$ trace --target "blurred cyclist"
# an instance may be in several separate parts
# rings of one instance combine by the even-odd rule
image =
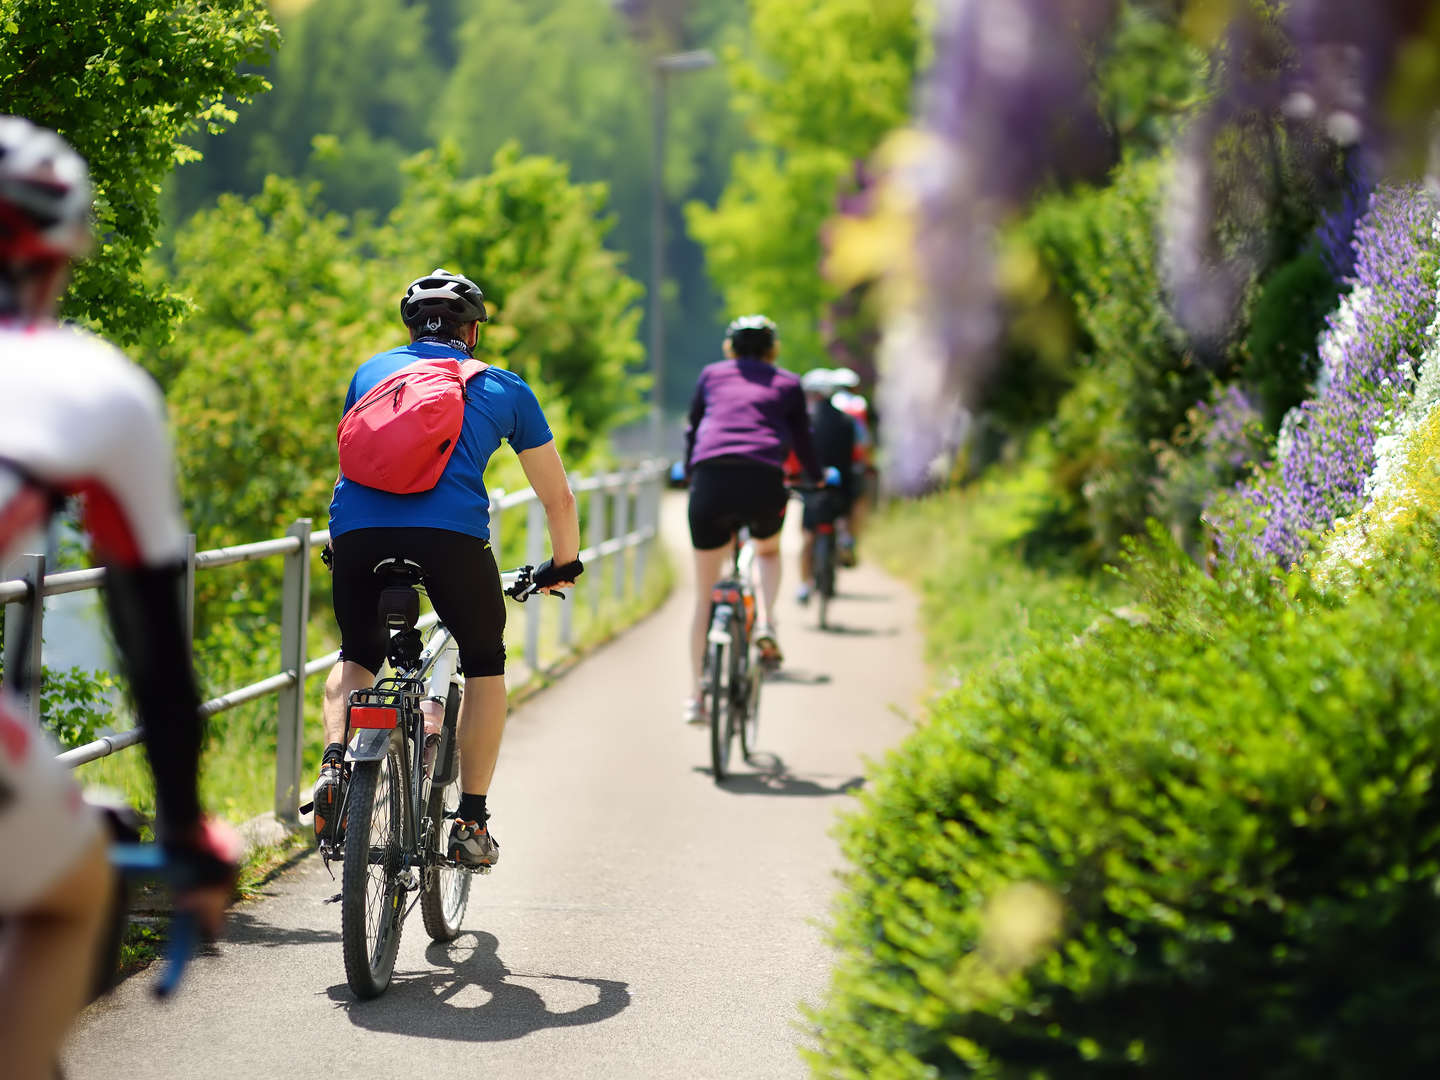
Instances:
[[[0,398],[8,411],[0,432],[0,567],[45,526],[65,496],[80,495],[96,558],[107,567],[105,595],[111,626],[156,781],[158,833],[171,857],[193,872],[194,887],[178,895],[175,906],[193,911],[207,934],[217,932],[234,883],[234,835],[202,820],[196,777],[201,735],[199,700],[181,607],[186,543],[160,392],[149,377],[101,339],[57,324],[55,314],[71,261],[88,250],[91,195],[86,164],[59,136],[15,116],[0,116]],[[106,908],[113,893],[100,822],[84,805],[69,772],[55,762],[53,745],[10,704],[0,699],[0,960],[0,1037],[7,1077],[53,1077],[61,1038],[95,986],[97,946]],[[23,672],[8,671],[7,682],[20,682]]]
[[[701,723],[701,680],[712,587],[723,572],[735,531],[748,526],[760,577],[755,644],[774,663],[782,659],[773,615],[781,578],[780,538],[787,502],[782,464],[792,446],[805,473],[818,484],[823,474],[813,448],[804,396],[797,376],[776,367],[778,337],[775,324],[761,314],[736,318],[727,329],[723,345],[725,358],[702,369],[690,408],[685,463],[690,480],[689,524],[695,556],[696,595],[691,638],[692,688],[682,713],[687,723]]]
[[[840,481],[838,485],[804,495],[802,519],[803,539],[800,560],[800,582],[796,599],[802,604],[808,602],[813,574],[813,560],[816,530],[823,525],[835,525],[843,547],[848,538],[847,519],[854,501],[856,482],[853,466],[857,441],[857,428],[853,419],[832,404],[831,398],[836,388],[836,371],[820,367],[805,373],[801,380],[807,404],[816,455],[822,468],[835,469]]]
[[[411,336],[410,344],[378,354],[361,365],[352,379],[343,410],[347,414],[373,389],[405,369],[437,360],[458,362],[464,383],[463,425],[438,478],[428,489],[399,492],[361,483],[340,474],[330,509],[333,556],[333,605],[341,636],[340,658],[325,683],[323,712],[326,746],[314,797],[316,835],[322,837],[343,802],[346,708],[351,692],[371,686],[385,659],[389,636],[377,611],[383,581],[373,570],[382,560],[396,556],[419,564],[430,603],[456,642],[465,682],[458,732],[462,796],[448,841],[449,856],[470,867],[490,867],[498,863],[499,847],[487,827],[487,801],[505,725],[506,709],[504,630],[506,614],[497,565],[489,543],[489,502],[483,479],[484,467],[503,441],[509,441],[545,512],[554,557],[537,568],[534,581],[548,591],[568,588],[582,572],[576,504],[554,438],[534,393],[518,374],[471,360],[481,324],[488,318],[481,289],[464,276],[439,269],[409,284],[400,302],[400,315]]]
[[[843,562],[847,565],[855,564],[855,548],[877,494],[878,472],[875,462],[875,439],[874,419],[868,398],[854,391],[860,381],[858,374],[850,368],[831,369],[836,389],[831,398],[831,403],[854,420],[857,435],[853,467],[856,476],[851,509],[848,519],[848,530],[840,549]]]

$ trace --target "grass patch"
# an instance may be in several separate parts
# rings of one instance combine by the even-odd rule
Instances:
[[[1037,639],[1077,633],[1092,621],[1100,607],[1116,602],[1121,592],[1114,582],[1040,542],[1046,522],[1056,517],[1056,497],[1051,491],[1049,466],[1043,454],[1033,454],[1023,464],[993,472],[975,485],[914,501],[891,503],[873,522],[865,537],[867,550],[878,555],[887,570],[915,584],[921,592],[927,656],[943,685],[960,681],[970,673],[1024,653]]]

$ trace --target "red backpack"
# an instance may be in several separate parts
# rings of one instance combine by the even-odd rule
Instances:
[[[439,480],[453,452],[463,427],[466,383],[489,367],[482,361],[447,358],[420,359],[379,382],[345,414],[337,428],[340,468],[344,478],[384,491],[402,494],[429,491]]]

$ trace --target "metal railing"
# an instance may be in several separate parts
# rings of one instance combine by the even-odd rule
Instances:
[[[189,539],[186,580],[186,617],[193,643],[194,580],[196,572],[278,556],[284,557],[281,621],[281,671],[255,683],[231,690],[201,704],[201,716],[208,717],[270,695],[277,695],[277,740],[274,810],[278,819],[295,822],[300,793],[305,679],[332,667],[339,651],[313,658],[306,657],[306,630],[309,619],[311,552],[329,541],[329,530],[312,530],[310,519],[299,519],[278,539],[196,552],[193,534]],[[587,534],[582,556],[590,582],[585,591],[594,614],[602,601],[600,576],[609,568],[612,597],[621,601],[643,586],[651,547],[656,535],[665,468],[657,462],[571,482],[578,502],[584,505]],[[45,555],[27,553],[5,568],[12,579],[0,582],[0,603],[5,604],[4,670],[42,670],[45,597],[101,588],[106,574],[103,568],[45,574]],[[523,510],[525,563],[540,563],[546,550],[545,511],[532,490],[496,492],[491,497],[491,542],[496,554]],[[574,604],[531,603],[525,606],[524,664],[533,671],[541,669],[542,622],[558,617],[557,636],[563,651],[574,646]],[[137,728],[104,737],[60,754],[58,760],[73,768],[139,743],[144,734]],[[41,690],[36,685],[12,697],[37,724],[40,720]]]

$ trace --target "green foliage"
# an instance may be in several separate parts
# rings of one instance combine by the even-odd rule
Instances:
[[[916,0],[752,0],[749,40],[726,50],[725,65],[735,89],[734,105],[747,119],[758,147],[735,156],[732,179],[715,208],[694,202],[686,209],[691,230],[705,247],[709,272],[731,313],[764,310],[778,321],[789,364],[798,370],[825,361],[820,325],[825,306],[842,291],[821,278],[821,230],[854,167],[872,155],[885,135],[907,123],[922,34]]]
[[[631,273],[648,286],[652,165],[649,48],[628,38],[626,23],[601,0],[326,0],[279,12],[286,39],[266,70],[275,89],[246,111],[232,133],[204,144],[206,161],[177,175],[173,203],[182,219],[207,206],[221,193],[257,194],[270,174],[321,183],[320,205],[353,216],[365,211],[381,219],[399,203],[407,183],[403,162],[418,151],[454,144],[463,176],[484,172],[505,144],[565,162],[578,182],[605,182],[616,220],[605,241],[624,256]],[[721,324],[696,245],[684,234],[679,209],[684,199],[715,199],[743,134],[727,103],[720,71],[699,71],[669,80],[666,170],[668,352],[680,370],[710,356]],[[742,0],[705,0],[687,5],[685,38],[674,47],[718,46],[738,20]],[[677,372],[672,397],[686,390]]]
[[[1036,438],[1021,464],[997,467],[972,486],[913,501],[894,503],[866,529],[866,549],[879,553],[890,571],[913,578],[920,589],[929,658],[942,674],[942,682],[962,679],[990,664],[1029,649],[1036,639],[1074,634],[1089,622],[1098,599],[1109,592],[1108,580],[1085,575],[1072,557],[1044,538],[1045,523],[1057,514],[1057,498],[1050,484],[1049,449],[1043,436]]]
[[[1121,537],[1139,531],[1148,511],[1147,500],[1156,465],[1153,446],[1168,441],[1189,408],[1205,395],[1210,377],[1188,357],[1183,340],[1167,311],[1158,266],[1154,221],[1160,201],[1165,165],[1159,158],[1129,160],[1116,170],[1110,187],[1054,197],[1040,204],[1028,225],[1031,237],[1062,287],[1069,283],[1085,353],[1072,388],[1059,403],[1053,424],[1059,488],[1074,498],[1095,553],[1114,553]]]
[[[116,691],[116,683],[108,672],[77,667],[60,670],[46,667],[43,674],[41,702],[41,722],[64,749],[72,748],[94,740],[102,729],[111,726],[112,699]]]
[[[522,157],[514,143],[500,148],[485,175],[462,180],[456,148],[445,143],[438,154],[423,153],[407,165],[407,192],[375,243],[383,253],[417,268],[426,258],[460,267],[483,284],[494,321],[484,327],[483,349],[531,382],[551,412],[564,408],[558,443],[568,459],[582,460],[611,428],[635,416],[641,381],[629,375],[645,357],[636,337],[642,289],[620,270],[621,257],[602,246],[613,219],[606,216],[607,188],[602,184],[573,184],[566,167],[550,158]]]
[[[0,0],[0,111],[18,114],[60,132],[88,160],[96,191],[97,254],[76,269],[65,313],[87,322],[121,343],[132,344],[154,333],[163,337],[179,313],[181,303],[161,282],[145,277],[142,264],[154,243],[158,219],[158,186],[176,164],[198,156],[183,140],[196,131],[218,132],[235,119],[224,97],[243,102],[267,86],[262,78],[238,69],[262,59],[276,32],[259,0]]]
[[[1319,367],[1317,340],[1338,298],[1339,288],[1317,247],[1311,246],[1273,272],[1260,286],[1250,311],[1250,328],[1242,350],[1242,376],[1260,395],[1265,425],[1271,431],[1277,431],[1286,412],[1306,398]]]
[[[1130,586],[1148,590],[1145,606],[1123,618],[1103,617],[1079,639],[1048,642],[937,699],[929,722],[884,763],[839,835],[850,863],[834,935],[841,959],[827,1004],[815,1014],[817,1074],[832,1077],[1064,1077],[1117,1076],[1306,1078],[1428,1075],[1440,1066],[1440,1045],[1427,1011],[1439,988],[1440,818],[1434,766],[1440,731],[1440,584],[1433,573],[1434,524],[1387,551],[1355,593],[1341,600],[1295,573],[1277,583],[1266,568],[1239,567],[1207,580],[1177,551],[1141,559],[1130,571]]]

